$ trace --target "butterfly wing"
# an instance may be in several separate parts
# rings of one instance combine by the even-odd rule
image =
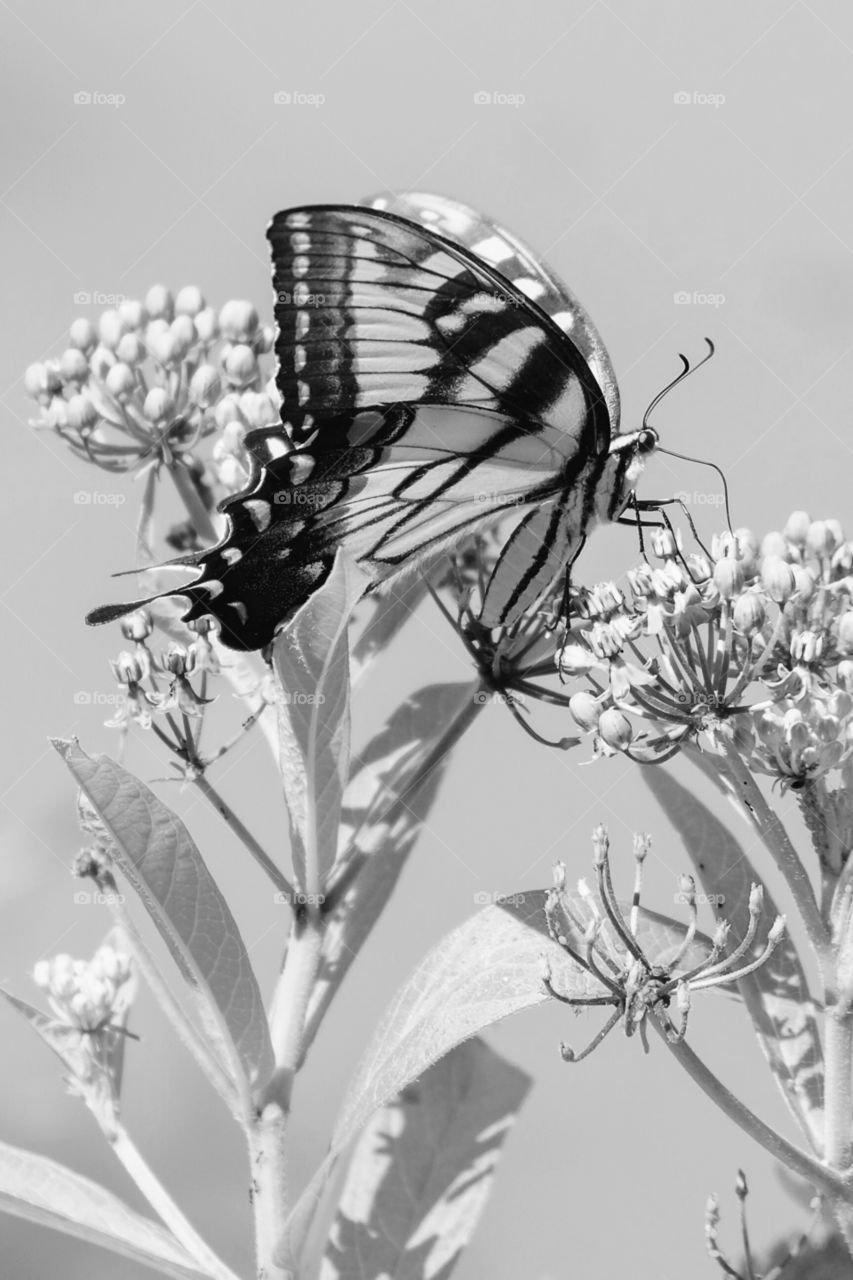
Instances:
[[[620,395],[615,372],[605,345],[590,316],[576,295],[537,254],[519,238],[496,222],[462,203],[433,193],[399,192],[393,194],[379,193],[365,198],[361,203],[368,207],[388,211],[426,226],[450,240],[456,242],[499,271],[524,295],[534,301],[571,340],[586,360],[605,398],[613,434],[618,433],[620,421]]]
[[[602,392],[582,353],[550,317],[495,269],[434,231],[389,213],[350,206],[317,206],[284,211],[270,225],[283,428],[268,428],[247,437],[254,468],[247,490],[223,503],[230,531],[218,546],[173,562],[201,568],[197,580],[172,592],[190,598],[189,619],[208,613],[220,619],[224,643],[243,650],[262,647],[326,577],[339,545],[357,557],[376,585],[432,556],[444,545],[507,511],[517,511],[522,526],[531,510],[582,495],[568,542],[578,544],[610,439],[611,422]],[[507,585],[492,593],[485,621],[511,621],[531,592],[515,590],[510,573],[525,535],[519,533],[502,571]],[[553,544],[541,543],[534,553],[534,581],[550,578],[562,562]],[[131,606],[97,609],[89,620],[106,622]]]

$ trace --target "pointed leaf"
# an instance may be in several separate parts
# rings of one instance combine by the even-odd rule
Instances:
[[[53,742],[114,841],[110,853],[151,917],[186,982],[205,1031],[221,1064],[233,1080],[266,1081],[274,1063],[262,997],[236,922],[184,824],[138,779],[106,756],[90,757],[74,741]]]
[[[273,665],[276,673],[279,720],[280,762],[293,839],[294,869],[299,888],[308,894],[320,894],[335,859],[340,808],[349,762],[349,668],[348,625],[353,609],[364,593],[367,578],[356,565],[339,552],[326,582],[315,592],[280,634],[273,648]]]
[[[327,1009],[351,965],[389,899],[436,796],[443,775],[446,755],[435,756],[442,740],[460,717],[469,713],[477,686],[457,683],[431,685],[412,695],[392,716],[364,750],[345,792],[339,839],[339,859],[357,857],[367,858],[349,889],[327,919],[320,971],[309,1005],[305,1043],[307,1049]]]
[[[601,993],[601,986],[550,938],[545,913],[546,891],[538,890],[516,894],[477,913],[443,939],[423,960],[393,998],[349,1086],[326,1158],[296,1204],[288,1222],[278,1255],[281,1266],[295,1268],[320,1194],[334,1162],[374,1111],[457,1045],[505,1017],[551,998],[542,978],[549,971],[552,985],[565,996],[584,998]],[[684,925],[653,913],[643,911],[637,935],[641,944],[655,960],[678,947],[685,933]],[[695,946],[707,953],[708,939],[698,939]]]
[[[768,961],[738,984],[764,1052],[789,1108],[818,1151],[823,1149],[823,1058],[818,1024],[805,973],[792,940],[786,933]],[[730,922],[734,939],[741,939],[747,926],[750,884],[763,883],[742,846],[727,828],[701,801],[661,766],[651,766],[642,770],[644,779],[678,831],[705,890],[712,899],[717,917]],[[755,951],[759,950],[778,911],[774,902],[764,885],[764,904]],[[696,761],[724,792],[723,779],[703,763]]]
[[[491,1188],[503,1143],[530,1086],[530,1078],[476,1038],[458,1046],[374,1116],[359,1141],[350,1164],[320,1272],[320,1280],[446,1280],[470,1240]]]
[[[0,1142],[0,1209],[12,1215],[103,1247],[123,1257],[147,1266],[175,1280],[195,1280],[206,1275],[165,1228],[131,1209],[117,1197],[96,1183],[45,1157]]]

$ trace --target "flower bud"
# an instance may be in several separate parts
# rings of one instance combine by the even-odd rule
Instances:
[[[74,430],[79,431],[89,429],[95,426],[99,416],[93,403],[88,397],[82,394],[74,395],[68,402],[67,409],[67,417],[68,425]]]
[[[48,373],[44,364],[38,362],[28,365],[24,375],[24,387],[27,394],[35,399],[48,394]]]
[[[581,690],[572,695],[569,701],[569,710],[576,724],[585,731],[590,731],[597,728],[601,710],[597,699],[590,691]]]
[[[559,669],[569,674],[585,674],[597,665],[597,659],[586,646],[575,642],[570,642],[565,644],[559,653],[557,661]]]
[[[714,567],[713,577],[714,583],[723,599],[732,599],[742,588],[745,578],[743,562],[732,555],[725,555],[722,559],[718,560]]]
[[[707,581],[712,575],[712,569],[707,557],[703,554],[696,553],[691,555],[687,558],[687,562],[690,573],[695,583],[702,583]]]
[[[171,325],[170,332],[174,354],[179,359],[183,359],[197,341],[197,335],[192,318],[188,315],[184,314],[177,316]]]
[[[624,750],[629,747],[633,738],[633,730],[630,722],[623,712],[615,708],[609,708],[602,713],[599,719],[598,730],[600,737],[607,745],[616,750]]]
[[[797,663],[812,664],[821,657],[824,646],[824,635],[809,631],[804,631],[791,636],[790,651],[792,659]]]
[[[139,330],[143,328],[148,318],[144,305],[141,301],[134,299],[125,299],[119,304],[118,311],[128,330]]]
[[[154,285],[146,295],[144,304],[147,314],[153,319],[163,319],[167,321],[171,321],[174,309],[174,305],[171,292],[164,285]]]
[[[266,354],[273,350],[275,339],[275,329],[271,326],[264,326],[256,336],[254,344],[255,349],[258,354]]]
[[[116,348],[116,356],[118,360],[127,365],[136,365],[143,362],[147,354],[144,341],[138,332],[128,332],[122,336]]]
[[[108,372],[105,382],[108,391],[119,400],[124,399],[133,394],[136,389],[136,380],[132,369],[127,365],[118,361]]]
[[[258,315],[256,309],[250,302],[241,300],[232,300],[225,303],[219,314],[219,325],[222,336],[227,339],[236,343],[241,343],[252,337],[258,326]]]
[[[830,556],[837,546],[840,539],[836,538],[834,529],[830,527],[830,522],[819,520],[811,523],[807,532],[806,544],[809,550],[818,557]]]
[[[785,603],[794,592],[796,584],[792,567],[779,556],[766,556],[763,561],[761,567],[761,579],[764,586],[771,598],[778,603]]]
[[[757,593],[751,592],[739,596],[735,603],[733,611],[733,621],[737,630],[748,637],[760,632],[765,622],[766,612],[763,602]]]
[[[760,542],[755,532],[745,526],[734,531],[741,558],[743,559],[746,572],[750,573],[758,558],[760,549]]]
[[[143,412],[150,421],[159,423],[165,421],[173,411],[174,405],[171,397],[165,388],[159,387],[154,387],[149,390],[144,401]]]
[[[853,693],[853,661],[846,659],[839,662],[836,671],[837,679],[844,690],[849,693]]]
[[[150,613],[146,610],[142,609],[128,615],[121,621],[121,631],[126,639],[141,642],[153,633],[153,622]]]
[[[831,568],[835,576],[842,576],[850,574],[853,569],[853,545],[849,542],[842,542],[833,554],[831,561]]]
[[[245,487],[249,476],[249,472],[239,459],[232,455],[215,459],[217,468],[217,474],[220,482],[223,486],[231,491],[236,491]]]
[[[214,409],[214,419],[218,427],[223,429],[232,422],[243,423],[238,397],[233,393],[229,393],[218,402]]]
[[[784,559],[787,555],[788,551],[788,544],[782,533],[775,531],[765,535],[761,542],[760,549],[760,554],[761,558],[776,556]]]
[[[653,577],[651,568],[645,563],[627,571],[627,575],[632,593],[635,597],[644,597],[650,595],[653,589]]]
[[[174,307],[176,315],[184,314],[192,318],[205,308],[205,300],[200,290],[196,286],[190,285],[182,288],[176,296]]]
[[[839,618],[838,625],[838,646],[840,651],[845,654],[853,653],[853,610],[848,610]]]
[[[107,347],[99,344],[91,354],[89,358],[90,370],[95,379],[104,380],[109,370],[116,361],[114,353]]]
[[[266,393],[250,391],[242,393],[239,401],[242,414],[250,428],[258,428],[276,424],[279,420],[279,415]]]
[[[215,312],[213,308],[207,307],[194,316],[195,327],[200,341],[205,345],[209,345],[218,337],[219,331]]]
[[[123,335],[127,331],[127,327],[117,309],[109,309],[103,312],[99,320],[98,329],[99,338],[102,345],[110,350],[114,350]]]
[[[784,535],[787,540],[797,546],[805,545],[811,524],[811,517],[804,511],[795,511],[789,517],[784,527]]]
[[[121,684],[128,686],[138,683],[148,675],[148,663],[144,660],[144,655],[136,654],[123,650],[111,664],[115,678]]]
[[[255,355],[251,348],[244,344],[237,344],[230,349],[224,359],[224,371],[229,381],[237,385],[242,385],[251,380],[257,372],[257,363]]]
[[[607,829],[603,824],[599,824],[594,829],[592,834],[593,852],[593,862],[595,866],[599,866],[606,861],[609,851],[610,846],[609,835]]]
[[[215,366],[208,364],[203,364],[198,367],[189,384],[189,396],[191,401],[202,408],[207,408],[216,403],[221,391],[221,381]]]
[[[163,658],[161,666],[163,670],[179,677],[186,675],[189,667],[191,669],[190,655],[188,650],[185,646],[177,644],[171,644]]]
[[[87,380],[90,372],[88,361],[85,355],[79,348],[69,347],[62,355],[59,364],[61,377],[67,381],[81,383]]]
[[[69,334],[70,345],[86,352],[92,349],[96,344],[97,336],[93,325],[89,319],[81,317],[77,319],[72,323]]]
[[[594,622],[588,635],[588,642],[593,653],[599,659],[607,660],[616,657],[620,652],[623,646],[623,641],[621,636],[610,624],[601,622]]]
[[[669,529],[655,529],[652,535],[652,548],[655,555],[660,558],[666,559],[675,556],[677,549],[676,541],[672,533]]]

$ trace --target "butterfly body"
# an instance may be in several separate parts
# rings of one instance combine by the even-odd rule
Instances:
[[[575,557],[594,523],[618,517],[657,438],[649,429],[619,435],[617,386],[601,341],[581,306],[521,243],[472,211],[436,196],[403,196],[395,202],[421,221],[387,209],[329,205],[287,210],[275,216],[268,232],[274,267],[277,373],[282,422],[246,436],[253,471],[246,489],[221,504],[230,526],[223,542],[172,562],[202,569],[195,581],[173,591],[191,600],[187,619],[210,613],[220,620],[222,640],[235,649],[261,648],[324,580],[341,545],[359,562],[374,589],[428,564],[467,534],[500,520],[513,523],[482,602],[482,622],[488,626],[512,623]],[[89,620],[106,622],[134,605],[97,609]]]

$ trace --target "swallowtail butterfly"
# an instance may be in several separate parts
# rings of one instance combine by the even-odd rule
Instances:
[[[222,503],[228,534],[216,545],[169,562],[201,569],[195,581],[160,595],[181,595],[191,602],[185,620],[211,615],[220,621],[222,642],[240,651],[262,648],[326,578],[340,546],[359,562],[374,589],[424,565],[479,527],[512,517],[507,539],[485,591],[480,620],[487,626],[513,623],[574,559],[594,522],[619,518],[658,435],[649,427],[620,435],[617,382],[600,336],[577,299],[528,248],[505,230],[464,206],[436,196],[409,194],[353,205],[319,205],[285,210],[274,217],[267,233],[272,252],[281,421],[246,436],[253,469],[247,488]],[[87,621],[106,623],[148,601],[93,610]]]

